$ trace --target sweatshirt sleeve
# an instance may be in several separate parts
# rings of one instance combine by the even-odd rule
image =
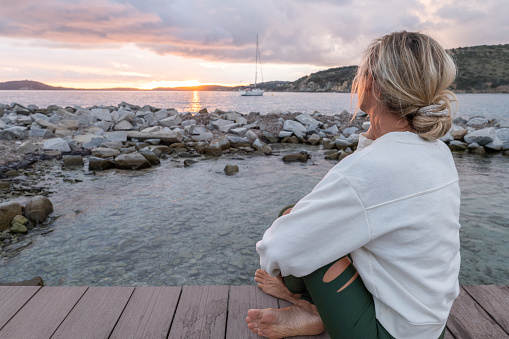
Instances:
[[[330,171],[325,178],[315,187],[313,191],[298,202],[289,214],[278,218],[264,234],[262,240],[257,243],[256,248],[260,256],[260,266],[273,277],[280,273],[284,276],[291,275],[298,277],[305,276],[318,269],[361,247],[370,241],[370,235],[369,226],[364,207],[356,193],[343,175]]]

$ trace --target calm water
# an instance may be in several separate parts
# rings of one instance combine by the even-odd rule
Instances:
[[[311,113],[318,111],[323,114],[330,115],[338,114],[344,110],[352,111],[350,103],[350,94],[344,93],[294,93],[284,92],[266,93],[261,97],[242,97],[236,92],[183,92],[161,91],[139,92],[105,91],[96,92],[80,91],[0,91],[0,103],[8,104],[15,102],[24,105],[35,104],[42,108],[50,105],[90,107],[96,105],[117,105],[123,101],[142,106],[148,104],[161,108],[174,108],[182,112],[196,112],[203,108],[213,111],[217,108],[224,110],[235,110],[242,113],[257,112],[264,114],[274,112],[304,112]],[[468,117],[473,116],[485,116],[489,118],[504,119],[509,119],[509,94],[458,94],[459,106],[458,116]]]
[[[180,163],[169,160],[156,167],[143,172],[115,171],[102,172],[96,176],[84,175],[82,171],[64,172],[84,181],[76,184],[58,183],[52,199],[58,218],[51,227],[54,231],[45,235],[31,236],[32,243],[15,255],[0,260],[0,276],[2,280],[13,281],[41,275],[48,285],[118,285],[251,284],[253,272],[258,266],[255,244],[283,206],[296,201],[310,191],[335,163],[323,159],[323,151],[316,147],[307,146],[314,157],[306,164],[284,164],[280,156],[293,150],[284,148],[280,155],[239,160],[222,158],[202,161],[186,169]],[[461,218],[462,262],[460,278],[462,284],[509,284],[509,208],[509,172],[507,168],[508,156],[454,155],[461,181],[462,197]],[[237,164],[241,171],[233,176],[224,176],[223,169],[226,164]],[[55,164],[55,172],[60,170],[59,164]]]

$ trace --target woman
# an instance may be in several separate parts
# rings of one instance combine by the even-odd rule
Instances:
[[[458,275],[460,265],[459,242],[459,221],[460,193],[457,173],[449,148],[439,140],[451,127],[451,102],[456,100],[454,94],[447,90],[455,78],[456,68],[452,59],[435,40],[424,34],[403,31],[390,34],[372,42],[365,53],[353,84],[352,93],[358,94],[358,107],[370,116],[371,126],[367,133],[360,135],[357,151],[333,167],[315,189],[274,222],[257,245],[262,270],[258,271],[255,278],[266,293],[291,300],[295,305],[284,309],[249,310],[246,320],[252,332],[271,338],[319,334],[325,328],[332,338],[442,338],[452,303],[459,293]],[[284,279],[271,278],[280,274]]]

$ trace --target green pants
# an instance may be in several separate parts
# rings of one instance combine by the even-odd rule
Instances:
[[[315,305],[327,331],[332,339],[346,338],[357,339],[394,339],[376,319],[374,302],[372,294],[367,290],[352,261],[351,255],[347,255],[317,270],[306,276],[299,278],[292,276],[287,276],[283,278],[286,287],[293,293],[301,293],[301,298]],[[279,216],[283,215],[284,211],[294,206],[290,204],[280,212]],[[445,329],[439,339],[444,337]]]

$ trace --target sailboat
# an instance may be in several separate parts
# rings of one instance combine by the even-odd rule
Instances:
[[[252,87],[244,88],[243,90],[239,90],[242,97],[243,96],[262,96],[264,92],[262,89],[256,87],[257,85],[257,77],[258,63],[260,63],[260,70],[262,77],[262,83],[263,81],[263,75],[261,67],[261,60],[259,51],[258,38],[258,34],[257,37],[256,41],[255,68],[255,80],[254,87]]]

